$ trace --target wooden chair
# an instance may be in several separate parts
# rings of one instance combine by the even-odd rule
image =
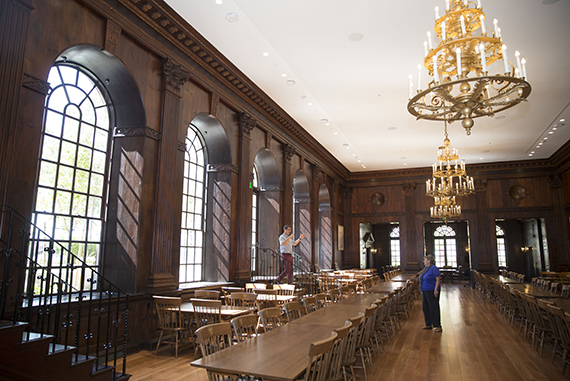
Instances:
[[[194,297],[192,298],[199,299],[203,299],[216,300],[220,299],[220,291],[210,290],[195,290],[194,293]]]
[[[268,332],[284,324],[284,323],[281,317],[281,312],[279,307],[271,307],[258,311],[264,332]]]
[[[350,369],[350,379],[355,379],[354,366],[356,362],[356,347],[360,331],[362,328],[364,320],[364,315],[361,314],[348,320],[352,323],[352,327],[348,335],[345,353],[342,359],[341,364],[343,369],[344,379],[347,380],[347,373]]]
[[[322,381],[329,380],[328,374],[329,375],[331,368],[331,358],[333,345],[338,336],[336,332],[332,332],[331,336],[324,340],[317,342],[311,344],[309,350],[309,358],[307,368],[304,379],[306,381]]]
[[[570,285],[566,284],[564,285],[562,285],[561,292],[562,297],[568,299],[566,298],[570,298]]]
[[[245,287],[245,291],[248,292],[254,292],[255,289],[265,289],[267,288],[267,284],[263,283],[246,283]]]
[[[217,300],[199,299],[192,298],[191,300],[194,310],[195,319],[197,327],[199,328],[206,325],[213,324],[221,322],[221,300]]]
[[[221,290],[223,294],[225,302],[226,305],[230,305],[230,297],[232,292],[245,292],[245,288],[235,287],[221,287]]]
[[[229,302],[231,306],[234,306],[244,307],[254,310],[256,307],[257,294],[250,293],[244,292],[234,292],[230,294]]]
[[[341,286],[339,289],[340,294],[342,299],[346,299],[346,298],[350,297],[350,294],[348,286]]]
[[[366,362],[367,363],[371,371],[373,367],[372,354],[372,350],[373,350],[371,337],[376,321],[376,315],[378,308],[377,304],[372,304],[372,306],[365,309],[365,318],[364,325],[361,330],[358,339],[356,347],[357,353],[361,359],[362,363],[362,368],[364,372],[365,376],[365,380],[367,380]]]
[[[352,328],[352,323],[348,320],[343,327],[338,328],[334,330],[338,334],[337,339],[333,347],[331,361],[331,372],[329,376],[329,380],[338,381],[344,379],[342,364],[342,361],[345,355],[346,350],[348,341],[349,334]]]
[[[326,294],[322,293],[320,293],[315,295],[316,302],[319,309],[325,307],[327,304],[327,298]]]
[[[318,308],[318,304],[316,298],[313,296],[310,296],[303,298],[302,301],[308,314],[313,312],[317,310]]]
[[[253,289],[254,293],[257,294],[257,306],[258,310],[261,310],[267,308],[273,307],[277,307],[278,303],[277,302],[277,294],[278,296],[277,290],[271,289]]]
[[[329,292],[328,291],[330,297],[331,303],[336,303],[340,301],[342,297],[339,289],[330,289]]]
[[[570,332],[566,323],[565,318],[564,311],[552,304],[546,304],[547,315],[552,329],[553,329],[553,336],[555,340],[553,351],[553,358],[552,362],[554,363],[557,354],[561,354],[563,363],[562,366],[562,372],[564,373],[568,356],[568,351],[570,348]],[[556,351],[559,345],[561,351]]]
[[[258,335],[257,329],[259,317],[253,314],[240,316],[233,318],[230,322],[234,330],[236,337],[238,343],[245,341],[249,339]]]
[[[306,311],[304,306],[302,306],[300,302],[296,301],[292,301],[283,305],[283,306],[285,310],[288,322],[290,322],[297,319],[306,314]]]
[[[183,314],[181,311],[181,305],[182,301],[180,297],[175,297],[153,296],[154,303],[157,311],[159,328],[161,330],[159,340],[155,352],[156,355],[161,344],[167,344],[175,346],[175,358],[177,358],[179,344],[183,335],[190,332],[189,336],[191,337],[192,333],[192,318],[191,314]],[[163,341],[162,338],[165,331],[171,333],[172,337],[170,341]]]
[[[212,324],[199,328],[196,333],[201,351],[204,357],[210,355],[227,348],[232,345],[232,329],[230,323],[226,322],[220,323]],[[236,381],[239,379],[239,375],[232,375],[215,372],[208,370],[207,372],[209,381]]]
[[[277,289],[278,295],[290,295],[288,296],[294,295],[296,286],[293,284],[281,284],[277,285],[277,284],[273,286],[273,289]]]

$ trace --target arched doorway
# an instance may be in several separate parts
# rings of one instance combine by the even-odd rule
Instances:
[[[319,191],[319,253],[318,264],[321,269],[332,269],[336,266],[333,262],[333,255],[332,218],[332,210],[328,188],[325,184],[321,184]]]

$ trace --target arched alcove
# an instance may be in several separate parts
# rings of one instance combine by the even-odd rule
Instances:
[[[231,215],[231,190],[233,165],[232,160],[230,143],[224,127],[217,119],[204,112],[196,115],[190,123],[190,128],[194,128],[202,140],[206,153],[207,179],[206,177],[207,190],[205,208],[205,235],[203,253],[203,281],[228,281],[230,277],[230,237]]]
[[[258,188],[258,204],[257,237],[259,246],[266,248],[274,248],[278,247],[278,238],[282,231],[280,224],[280,198],[281,188],[279,172],[276,159],[269,150],[262,148],[256,154],[254,160],[254,166],[257,172]]]
[[[319,191],[319,224],[318,228],[320,245],[319,246],[319,259],[318,264],[321,269],[330,269],[334,268],[333,255],[332,217],[332,210],[329,191],[325,184],[321,184]]]
[[[311,243],[311,215],[310,210],[312,201],[310,197],[310,188],[308,179],[302,170],[297,170],[293,179],[293,234],[297,237],[302,234],[305,234],[305,238],[301,242],[293,251],[302,256],[300,260],[304,261],[308,264],[312,264],[311,251],[312,250]]]

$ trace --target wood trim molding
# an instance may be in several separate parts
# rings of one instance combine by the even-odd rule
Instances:
[[[49,83],[48,82],[35,77],[24,72],[23,77],[23,81],[22,86],[37,92],[46,96],[50,89]]]
[[[157,141],[161,141],[161,133],[149,127],[143,126],[138,127],[116,127],[114,131],[114,137],[139,137],[141,136],[150,138]]]

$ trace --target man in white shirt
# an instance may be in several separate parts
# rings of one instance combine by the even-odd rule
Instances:
[[[283,234],[279,237],[281,257],[283,262],[284,269],[277,279],[277,283],[280,283],[283,278],[287,276],[288,281],[291,285],[293,278],[293,261],[292,256],[293,250],[293,246],[297,246],[300,242],[305,236],[303,233],[297,240],[294,240],[291,227],[289,225],[285,225]]]

